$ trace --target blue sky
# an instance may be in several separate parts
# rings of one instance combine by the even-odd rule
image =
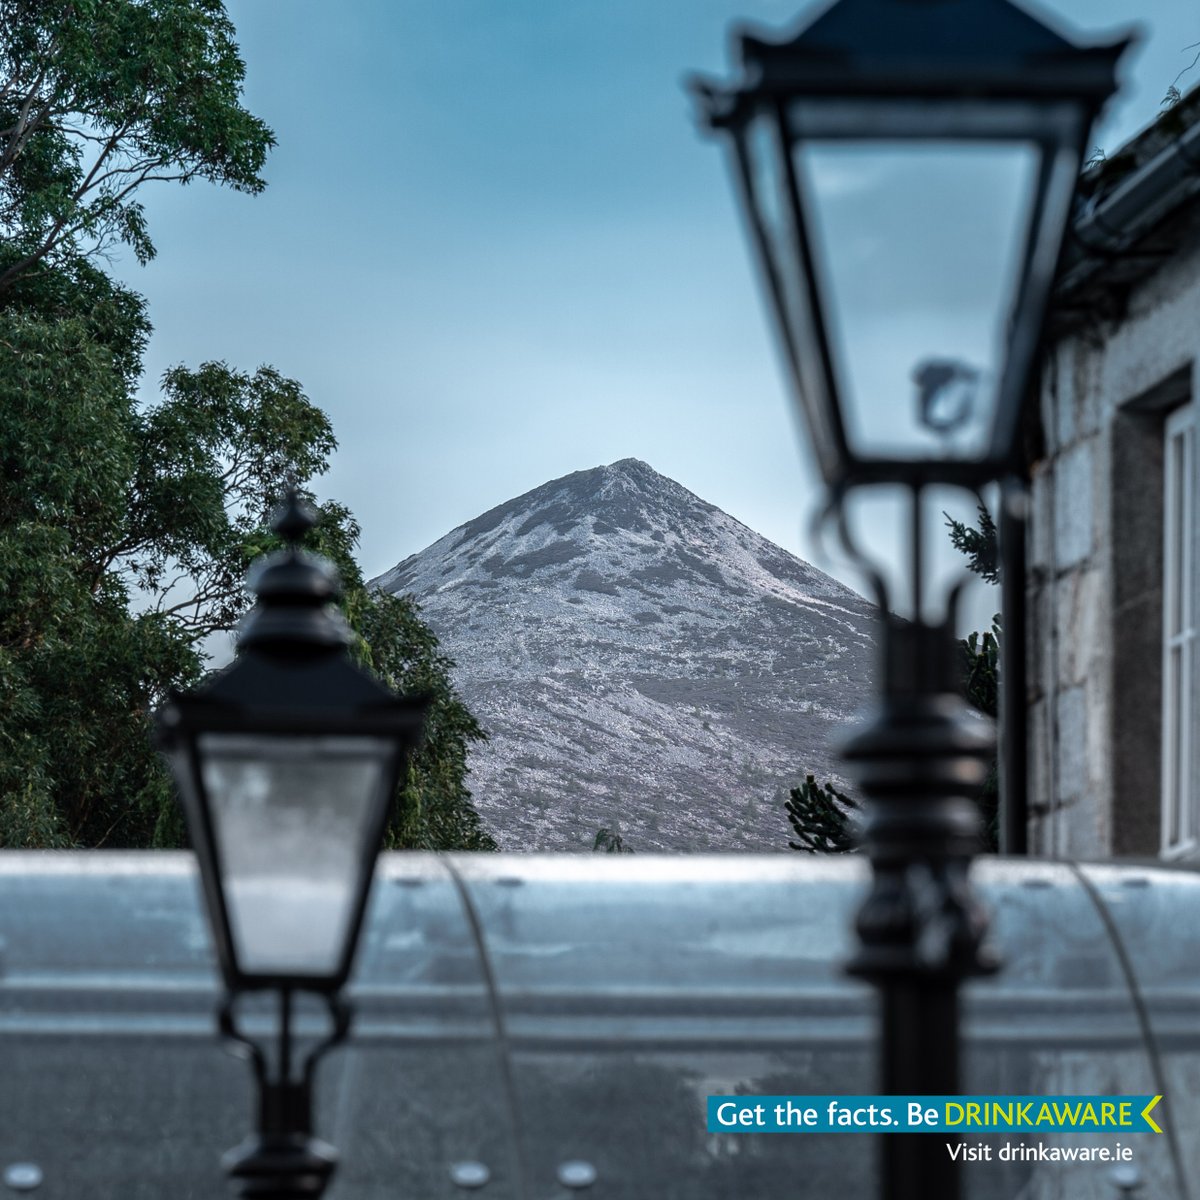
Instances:
[[[123,258],[116,271],[147,297],[156,331],[147,356],[147,400],[166,366],[221,358],[244,370],[266,362],[298,380],[333,420],[341,448],[318,493],[347,502],[363,525],[361,561],[376,575],[486,508],[565,472],[637,456],[794,552],[822,564],[803,527],[819,496],[814,470],[796,438],[727,177],[723,151],[697,134],[681,80],[692,70],[726,73],[729,22],[738,17],[786,27],[803,8],[770,0],[325,0],[229,0],[247,70],[246,101],[277,132],[264,195],[247,197],[201,185],[147,191],[143,199],[160,256],[145,269]],[[1095,139],[1110,151],[1154,117],[1167,87],[1191,61],[1200,38],[1200,8],[1183,0],[1145,0],[1135,12],[1114,0],[1062,0],[1045,9],[1068,29],[1100,35],[1141,22],[1145,41],[1130,57],[1127,85]],[[1199,67],[1179,80],[1184,89],[1200,81]]]

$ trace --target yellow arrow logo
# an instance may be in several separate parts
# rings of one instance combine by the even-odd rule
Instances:
[[[1162,1130],[1149,1114],[1163,1097],[1156,1094],[1142,1111],[1141,1115],[1154,1132],[1161,1134]]]

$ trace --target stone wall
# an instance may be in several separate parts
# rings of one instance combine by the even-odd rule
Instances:
[[[1158,854],[1160,838],[1162,555],[1162,443],[1165,414],[1193,396],[1194,361],[1200,349],[1200,232],[1193,226],[1179,249],[1125,295],[1109,296],[1120,316],[1082,322],[1050,346],[1040,395],[1045,457],[1033,466],[1028,571],[1029,596],[1030,846],[1032,853],[1076,857]]]

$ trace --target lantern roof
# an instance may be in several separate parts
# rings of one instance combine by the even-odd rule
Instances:
[[[741,118],[755,102],[774,95],[805,94],[901,96],[909,98],[966,97],[1072,98],[1091,102],[1097,109],[1114,90],[1116,61],[1132,40],[1128,34],[1107,45],[1080,47],[1010,0],[837,0],[792,35],[781,38],[750,26],[734,30],[745,76],[729,90],[701,82],[697,86],[709,96],[714,125]]]

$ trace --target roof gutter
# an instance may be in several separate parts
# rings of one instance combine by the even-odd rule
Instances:
[[[1063,267],[1057,291],[1060,297],[1074,293],[1107,264],[1130,253],[1133,247],[1183,204],[1200,192],[1200,119],[1114,187],[1089,199],[1071,227],[1071,239],[1064,253]]]

